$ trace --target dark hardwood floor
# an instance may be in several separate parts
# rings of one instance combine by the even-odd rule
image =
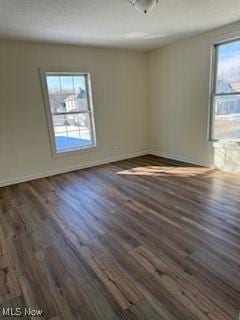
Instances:
[[[20,184],[0,189],[0,319],[6,319],[1,312],[2,307],[42,309],[45,316],[31,319],[69,320],[73,319],[94,320],[138,319],[143,320],[185,320],[200,319],[223,320],[238,319],[240,307],[240,176],[168,160],[152,156],[144,156],[128,160]],[[26,319],[23,315],[14,319]]]

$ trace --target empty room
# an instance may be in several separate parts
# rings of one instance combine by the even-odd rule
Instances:
[[[240,320],[240,0],[231,0],[0,0],[0,319],[91,320]]]

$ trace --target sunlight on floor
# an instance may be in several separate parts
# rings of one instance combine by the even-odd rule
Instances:
[[[214,164],[218,169],[230,172],[236,173],[240,173],[240,156],[239,147],[238,143],[233,143],[219,142],[214,144]]]
[[[117,174],[122,175],[135,175],[156,176],[167,176],[165,175],[171,176],[188,177],[200,175],[208,173],[212,170],[207,168],[201,167],[184,167],[164,166],[144,166],[142,167],[137,167],[117,172]]]

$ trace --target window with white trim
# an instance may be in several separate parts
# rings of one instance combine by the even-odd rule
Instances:
[[[47,115],[53,155],[57,155],[91,148],[96,146],[95,130],[93,108],[90,74],[86,73],[72,72],[54,72],[41,70],[41,74]]]
[[[210,136],[211,140],[221,140],[240,141],[240,40],[231,41],[222,43],[215,45],[214,50],[214,66],[211,105],[211,113]]]

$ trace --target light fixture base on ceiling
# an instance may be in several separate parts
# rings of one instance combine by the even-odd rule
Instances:
[[[131,3],[136,9],[137,10],[145,14],[146,14],[150,11],[158,4],[159,0],[130,0]]]

